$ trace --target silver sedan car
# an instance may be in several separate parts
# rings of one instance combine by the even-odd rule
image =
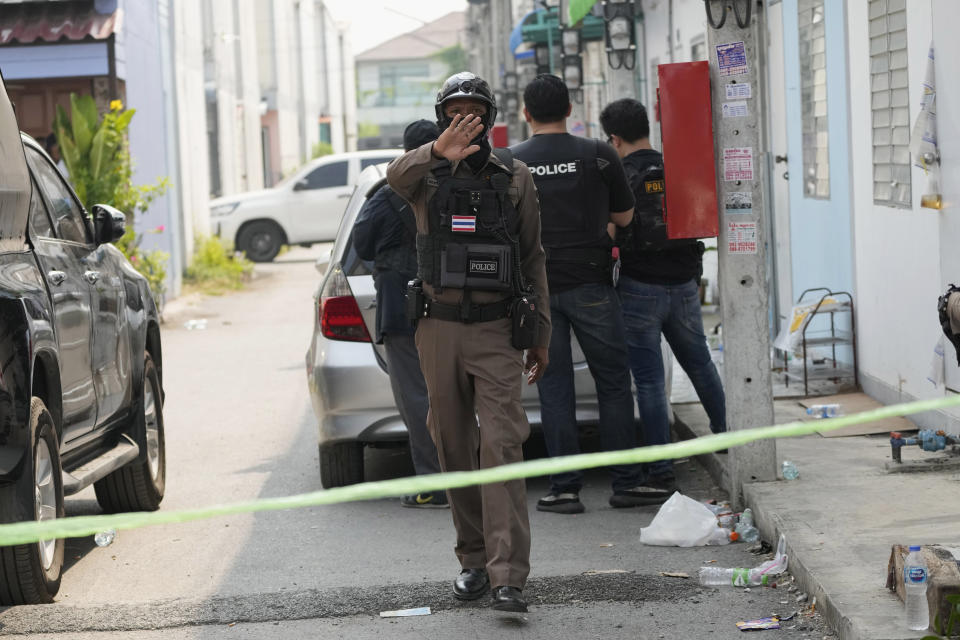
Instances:
[[[318,420],[319,460],[322,486],[328,488],[362,482],[364,477],[364,446],[406,442],[407,432],[394,401],[389,380],[383,346],[373,343],[376,307],[376,295],[370,265],[359,258],[352,244],[351,234],[357,215],[367,198],[385,183],[386,164],[366,167],[346,207],[322,281],[315,295],[314,331],[306,358],[307,376],[312,405]],[[595,385],[579,347],[573,339],[577,419],[581,425],[596,425],[599,417]],[[536,388],[521,379],[523,404],[532,428],[541,428],[540,407]],[[665,347],[666,378],[669,390],[671,361],[669,349]]]

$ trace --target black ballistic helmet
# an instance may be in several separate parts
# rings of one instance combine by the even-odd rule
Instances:
[[[473,73],[464,71],[450,76],[443,84],[437,95],[435,109],[438,123],[442,129],[446,127],[442,124],[450,121],[443,112],[444,103],[452,99],[467,99],[478,100],[487,104],[487,114],[482,121],[487,130],[495,120],[497,112],[495,98],[487,82]]]

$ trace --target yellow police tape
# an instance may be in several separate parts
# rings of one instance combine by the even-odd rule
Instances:
[[[40,522],[32,521],[0,525],[0,546],[31,543],[46,539],[80,537],[111,529],[130,529],[151,525],[185,522],[227,515],[307,507],[363,500],[369,500],[541,476],[567,471],[621,464],[631,464],[686,457],[734,447],[763,439],[791,437],[833,430],[886,418],[960,406],[960,394],[951,397],[900,404],[842,417],[740,430],[706,436],[677,443],[609,452],[600,452],[523,462],[476,471],[444,473],[365,483],[284,497],[260,499],[191,509],[70,517]]]

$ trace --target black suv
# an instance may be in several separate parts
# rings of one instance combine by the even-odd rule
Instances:
[[[64,516],[64,498],[94,483],[97,500],[106,512],[157,510],[164,495],[165,469],[161,346],[158,313],[146,281],[111,243],[124,233],[125,215],[109,206],[97,205],[89,216],[46,153],[33,139],[19,132],[12,107],[0,77],[0,523],[52,519]],[[51,602],[59,589],[64,553],[64,540],[0,547],[0,605]]]

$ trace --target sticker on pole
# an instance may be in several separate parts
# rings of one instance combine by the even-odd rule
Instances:
[[[718,66],[720,76],[726,76],[743,75],[748,73],[748,67],[745,49],[745,45],[743,41],[729,43],[716,46]]]
[[[726,97],[727,100],[747,99],[752,98],[751,83],[733,83],[725,85]]]
[[[752,214],[752,192],[730,192],[725,195],[724,202],[724,212],[728,215],[741,215]]]
[[[757,254],[757,222],[729,222],[727,234],[728,254]]]
[[[748,116],[747,101],[733,101],[731,102],[726,102],[722,103],[722,117],[727,118],[744,117]]]
[[[754,179],[753,168],[753,160],[752,147],[738,147],[736,148],[727,148],[723,149],[724,181],[751,181]]]

